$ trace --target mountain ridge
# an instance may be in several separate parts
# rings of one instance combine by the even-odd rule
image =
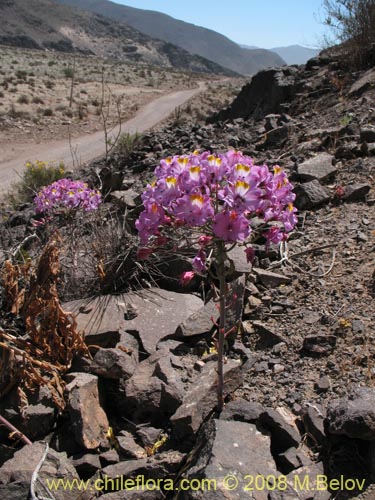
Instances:
[[[192,55],[186,51],[170,43],[154,39],[123,23],[118,23],[111,19],[95,13],[88,12],[51,0],[0,0],[0,16],[8,22],[0,24],[0,44],[30,48],[49,49],[67,52],[79,52],[124,61],[139,62],[168,67],[181,68],[193,71],[215,73],[235,77],[235,73],[223,67],[198,55]]]
[[[60,4],[70,5],[98,13],[125,23],[150,36],[176,45],[183,48],[192,54],[197,54],[240,74],[251,75],[262,69],[272,66],[284,65],[285,61],[278,55],[266,49],[258,49],[250,50],[241,48],[238,44],[216,31],[179,20],[165,14],[155,11],[134,8],[112,2],[108,0],[57,0]]]

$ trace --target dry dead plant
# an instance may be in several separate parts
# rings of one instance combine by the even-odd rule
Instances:
[[[47,385],[58,408],[64,409],[64,383],[61,376],[70,368],[74,356],[78,354],[90,356],[89,352],[82,335],[78,330],[74,315],[70,312],[64,311],[60,304],[57,287],[60,264],[59,260],[61,243],[59,235],[55,234],[46,245],[42,253],[36,270],[33,272],[29,263],[13,265],[9,260],[3,265],[4,301],[8,312],[19,313],[23,319],[26,335],[20,336],[6,332],[0,328],[0,349],[8,353],[4,357],[9,369],[2,371],[0,381],[0,397],[10,390],[16,383],[27,389],[32,390],[41,385]]]

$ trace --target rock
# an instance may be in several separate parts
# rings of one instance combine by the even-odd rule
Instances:
[[[29,497],[30,486],[32,475],[38,464],[41,460],[46,450],[46,445],[40,442],[36,442],[31,445],[27,445],[15,453],[14,457],[4,463],[0,470],[0,492],[1,498],[8,500],[12,498],[16,500],[25,499]],[[59,453],[50,447],[43,465],[38,474],[39,480],[36,484],[36,492],[41,495],[45,496],[45,491],[41,487],[39,481],[44,485],[47,480],[51,481],[54,479],[62,478],[71,480],[73,479],[80,480],[77,472],[71,463],[67,458],[65,453]],[[61,487],[53,491],[54,498],[57,500],[71,500],[72,496],[72,491]],[[82,498],[88,500],[89,496],[85,493]]]
[[[176,330],[174,337],[182,340],[191,337],[208,333],[214,328],[214,321],[216,322],[220,314],[216,303],[212,299],[209,301],[188,317],[185,321],[180,324]]]
[[[73,457],[73,464],[78,473],[81,477],[90,477],[94,475],[97,470],[101,469],[101,463],[99,455],[91,454],[82,454],[84,455]]]
[[[95,355],[93,359],[93,362],[90,367],[90,372],[102,377],[112,379],[127,379],[131,377],[136,369],[137,363],[133,355],[125,353],[125,352],[118,348],[100,348]]]
[[[284,489],[285,482],[283,483],[283,487],[270,492],[269,500],[292,500],[296,499],[303,500],[328,500],[331,498],[331,494],[327,486],[324,482],[326,478],[323,463],[319,462],[317,463],[294,470],[288,474],[286,480],[287,488]]]
[[[134,208],[138,205],[139,205],[139,193],[138,193],[132,189],[131,189],[126,190],[114,191],[111,193],[111,200],[114,201],[123,207]]]
[[[247,260],[246,255],[243,248],[236,245],[227,254],[230,261],[232,261],[235,273],[242,274],[246,274],[250,273],[252,268],[251,264]]]
[[[264,142],[259,145],[261,149],[268,148],[282,147],[287,140],[293,128],[291,125],[283,125],[278,127],[267,132],[265,138]]]
[[[331,385],[329,377],[325,376],[323,376],[319,378],[319,379],[315,384],[315,388],[318,393],[324,393],[328,391],[330,389]]]
[[[365,184],[350,184],[346,186],[345,185],[345,190],[343,199],[347,202],[350,202],[365,201],[366,197],[372,187],[368,184],[364,183]]]
[[[129,293],[122,296],[125,303],[130,304],[138,311],[138,316],[125,322],[125,330],[137,335],[141,343],[141,349],[148,354],[154,353],[157,344],[162,338],[170,337],[174,335],[178,326],[192,314],[198,310],[203,306],[203,301],[194,295],[178,293],[155,288],[142,291],[142,294],[134,293]]]
[[[319,405],[315,405],[309,404],[306,409],[304,409],[301,416],[307,435],[312,437],[313,446],[321,447],[325,446],[327,441],[325,433],[324,420],[325,422],[326,413],[324,409]]]
[[[121,458],[121,460],[126,459],[138,459],[145,458],[147,455],[145,449],[138,445],[134,439],[131,433],[125,431],[121,431],[119,435],[117,436],[118,448],[117,450]]]
[[[355,158],[363,156],[362,148],[360,147],[358,143],[354,141],[349,141],[351,142],[346,142],[338,146],[335,151],[335,158],[338,159],[344,159],[348,160],[355,159]]]
[[[102,453],[99,455],[101,466],[104,467],[108,465],[112,465],[117,463],[121,460],[120,459],[118,452],[114,449],[112,449]]]
[[[62,304],[64,310],[73,312],[76,316],[78,330],[84,331],[86,343],[106,347],[114,347],[119,340],[120,336],[120,331],[124,325],[124,307],[121,303],[119,296],[106,296],[101,296],[91,300],[83,299]]]
[[[263,350],[276,345],[280,343],[286,341],[281,335],[274,331],[266,324],[262,322],[258,321],[254,321],[249,323],[254,329],[256,336],[254,339],[255,343],[255,350]],[[248,322],[245,322],[245,330],[246,328]]]
[[[100,404],[98,386],[98,378],[94,375],[82,373],[70,373],[69,376],[70,381],[66,387],[67,401],[67,408],[71,421],[71,428],[77,442],[86,449],[95,449],[99,447],[101,443],[106,442],[106,435],[109,425],[107,417]]]
[[[284,474],[289,474],[292,470],[300,468],[300,467],[312,465],[312,462],[306,452],[293,447],[280,454],[276,457],[276,462],[279,470]]]
[[[258,281],[268,288],[273,288],[277,287],[281,285],[290,284],[292,280],[291,278],[283,275],[266,270],[259,268],[252,268],[256,276]]]
[[[328,404],[327,415],[328,429],[331,434],[341,435],[345,435],[351,438],[355,438],[372,441],[375,440],[375,388],[371,387],[357,387],[351,391],[347,397],[332,401]]]
[[[304,181],[318,180],[319,182],[323,182],[330,179],[336,173],[337,169],[336,167],[332,165],[333,157],[326,153],[321,153],[314,157],[301,163],[297,168],[298,176]]]
[[[375,141],[375,128],[361,128],[360,133],[360,140],[361,142],[374,143]]]
[[[24,431],[28,437],[32,440],[44,438],[52,429],[55,423],[56,417],[56,410],[41,403],[35,405],[31,404],[22,412],[22,414],[25,420],[25,429]]]
[[[354,82],[349,91],[349,96],[356,96],[360,95],[364,92],[372,88],[373,84],[375,80],[375,69],[373,68],[361,75],[361,77],[355,82]]]
[[[321,185],[318,180],[314,180],[295,186],[294,191],[296,195],[295,206],[300,210],[307,210],[318,207],[329,201],[331,197],[330,191],[326,188]]]
[[[134,485],[134,490],[128,489],[127,488],[126,493],[123,491],[108,493],[100,497],[101,499],[106,500],[165,500],[165,494],[152,488],[152,485],[150,485],[151,490],[141,489],[137,489],[135,482]]]
[[[259,418],[264,409],[260,404],[255,402],[251,402],[241,399],[236,399],[226,404],[223,410],[220,415],[220,420],[232,420],[250,423],[255,423]]]
[[[277,411],[270,408],[264,408],[257,421],[257,424],[271,433],[271,446],[273,454],[278,454],[292,447],[298,447],[301,439],[299,432],[295,424],[288,423],[284,417]]]
[[[136,479],[139,475],[143,484],[143,489],[147,489],[145,484],[147,480],[154,479],[160,479],[175,473],[179,470],[184,454],[174,450],[160,453],[156,455],[136,460],[129,460],[123,461],[117,464],[107,466],[102,471],[103,476],[109,478],[107,479],[109,487],[108,491],[114,491],[124,489],[124,481],[131,479]],[[139,490],[142,490],[142,483],[139,483]],[[114,479],[112,484],[110,479]]]
[[[151,447],[159,440],[162,433],[163,433],[162,429],[155,428],[150,426],[144,427],[146,426],[140,426],[136,429],[136,433],[137,437],[141,440],[143,447]]]
[[[141,422],[146,420],[157,423],[161,422],[165,416],[172,415],[182,400],[185,392],[184,386],[181,382],[182,371],[173,369],[172,360],[176,357],[167,350],[163,349],[156,352],[138,365],[132,377],[125,382],[123,386],[126,397],[120,405],[122,411],[129,416],[133,422]]]
[[[198,436],[196,447],[193,451],[189,468],[183,473],[182,478],[190,480],[194,479],[215,481],[216,487],[209,489],[190,490],[182,494],[181,500],[190,499],[223,500],[252,498],[258,500],[266,500],[268,493],[266,488],[257,488],[252,491],[246,491],[246,487],[249,483],[249,478],[259,475],[263,477],[272,476],[276,479],[279,475],[270,450],[270,440],[268,436],[259,432],[255,425],[243,422],[218,420],[214,419],[204,424],[202,431]],[[228,479],[233,481],[235,487],[231,490],[226,483]]]
[[[336,345],[336,336],[332,335],[327,335],[313,334],[305,337],[303,341],[303,350],[308,354],[317,356],[330,354],[334,349]]]
[[[192,387],[186,394],[181,405],[176,412],[171,418],[171,423],[173,427],[173,433],[176,438],[185,442],[189,439],[193,438],[203,422],[215,407],[217,403],[217,366],[216,362],[209,362],[203,370],[198,375]],[[230,394],[236,389],[243,384],[241,362],[236,360],[229,359],[224,366],[224,397]]]
[[[250,83],[244,86],[241,91],[228,108],[222,110],[211,117],[209,121],[214,122],[237,118],[243,118],[247,120],[251,117],[257,120],[271,113],[278,113],[282,111],[281,105],[291,100],[296,91],[296,80],[298,73],[298,69],[290,66],[289,67],[275,68],[260,71],[253,76]]]

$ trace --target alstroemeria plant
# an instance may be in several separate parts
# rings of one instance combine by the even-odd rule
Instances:
[[[172,157],[162,160],[155,170],[156,180],[147,187],[142,196],[144,208],[136,223],[142,246],[138,255],[144,258],[172,240],[178,249],[183,244],[196,249],[196,254],[192,261],[192,271],[185,273],[181,278],[182,284],[190,281],[195,273],[203,274],[209,271],[220,283],[220,322],[218,336],[218,404],[220,410],[223,405],[223,363],[225,328],[225,301],[226,297],[225,266],[228,250],[237,244],[243,245],[248,261],[252,261],[254,254],[250,241],[254,233],[262,233],[268,244],[272,243],[277,244],[286,238],[297,222],[296,211],[293,205],[295,195],[292,191],[293,187],[281,167],[275,166],[271,172],[266,165],[254,165],[252,158],[244,155],[238,151],[230,151],[216,155],[206,152]],[[215,269],[210,266],[210,262],[215,262]]]

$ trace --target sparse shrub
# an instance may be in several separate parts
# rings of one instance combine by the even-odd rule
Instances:
[[[27,77],[27,73],[28,75],[27,71],[23,70],[17,70],[15,74],[18,80],[22,80],[22,81],[26,79]]]
[[[63,69],[63,75],[67,78],[73,78],[74,74],[74,70],[73,67],[68,67]]]
[[[375,63],[375,0],[324,0],[323,5],[326,17],[325,24],[331,28],[335,36],[340,42],[344,42],[344,48],[345,56],[354,66],[363,67]]]
[[[35,162],[26,162],[26,168],[23,173],[20,181],[14,185],[13,192],[10,196],[13,206],[15,206],[22,203],[31,202],[41,188],[61,179],[65,176],[65,170],[63,162],[57,165],[43,161],[36,160]]]
[[[33,96],[31,102],[34,104],[44,104],[44,101],[38,96]]]
[[[53,116],[53,114],[54,114],[52,109],[50,108],[45,108],[43,111],[43,115],[48,117],[49,116]]]
[[[0,98],[3,98],[4,96],[4,92],[0,91]]]
[[[44,83],[46,88],[50,89],[50,90],[54,88],[55,84],[54,82],[50,80],[46,80]]]
[[[139,145],[142,139],[142,135],[138,133],[131,134],[127,132],[121,135],[118,140],[116,145],[116,149],[122,156],[129,157],[135,150]]]
[[[23,94],[22,94],[17,98],[17,102],[20,104],[28,104],[29,102],[29,97],[27,95]]]

